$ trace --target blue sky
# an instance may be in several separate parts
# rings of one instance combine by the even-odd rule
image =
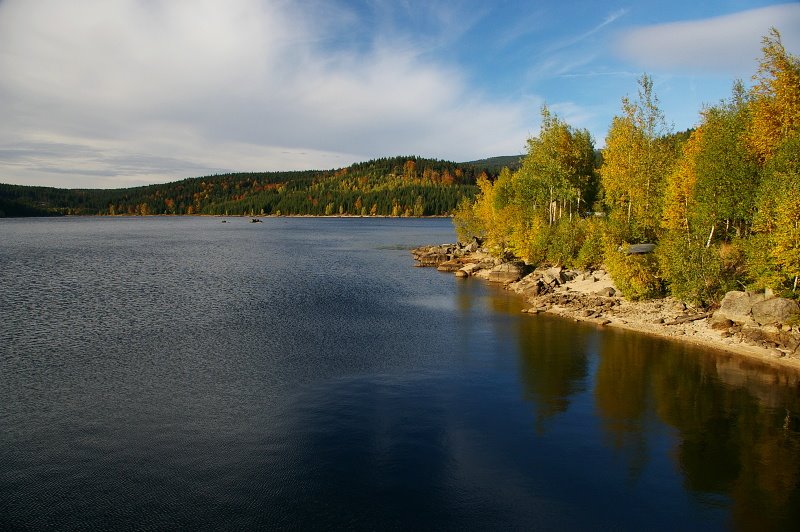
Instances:
[[[0,0],[0,182],[67,187],[116,187],[168,181],[218,172],[331,168],[374,157],[409,154],[463,161],[490,156],[524,153],[526,138],[537,133],[539,109],[544,102],[573,126],[588,128],[599,147],[623,96],[636,94],[636,79],[645,71],[652,76],[667,119],[678,131],[695,125],[701,108],[728,96],[734,79],[750,80],[760,53],[760,37],[776,25],[789,52],[800,54],[800,3],[757,1],[524,1],[246,0]]]

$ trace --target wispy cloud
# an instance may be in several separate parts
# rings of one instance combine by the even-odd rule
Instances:
[[[571,47],[585,40],[601,31],[601,30],[627,14],[628,10],[626,9],[619,9],[606,16],[601,22],[585,32],[556,43],[546,49],[547,54]]]
[[[620,35],[616,43],[616,51],[622,57],[645,69],[652,70],[656,69],[680,72],[705,73],[717,73],[740,76],[753,72],[755,61],[760,55],[761,39],[772,25],[782,32],[784,45],[795,52],[800,49],[800,3],[791,3],[750,10],[728,15],[700,20],[646,26],[629,30]]]

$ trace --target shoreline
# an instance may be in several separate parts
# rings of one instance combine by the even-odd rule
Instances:
[[[592,324],[600,328],[609,328],[636,332],[730,354],[778,368],[800,370],[800,346],[786,346],[770,341],[776,339],[772,335],[800,337],[800,326],[744,326],[734,323],[721,329],[719,325],[712,326],[717,318],[714,313],[690,307],[670,297],[655,300],[631,301],[624,298],[607,272],[601,269],[590,271],[567,270],[560,268],[539,268],[531,270],[520,262],[504,262],[490,255],[474,241],[469,245],[450,244],[415,248],[410,251],[420,267],[436,267],[439,271],[452,273],[459,277],[475,277],[519,294],[529,306],[521,312],[529,314],[545,313],[578,322]]]

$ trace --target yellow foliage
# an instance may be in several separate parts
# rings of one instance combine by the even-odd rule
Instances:
[[[780,221],[772,235],[774,246],[771,253],[782,270],[785,278],[792,280],[793,292],[797,289],[800,276],[800,190],[790,190],[778,198],[775,206],[776,218]]]
[[[703,131],[701,127],[694,131],[684,147],[681,156],[678,160],[674,169],[667,178],[665,194],[664,214],[662,224],[665,229],[689,232],[689,215],[694,207],[692,199],[693,191],[697,180],[696,163],[696,156],[701,150]]]
[[[755,84],[752,89],[751,115],[752,119],[749,140],[751,148],[762,162],[771,158],[780,142],[800,129],[800,62],[797,57],[787,53],[783,45],[778,31],[773,27],[768,35],[762,39],[764,55],[760,62],[758,72],[754,77]]]

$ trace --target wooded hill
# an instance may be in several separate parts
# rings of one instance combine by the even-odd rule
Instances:
[[[419,216],[445,215],[451,213],[462,198],[473,198],[477,190],[476,181],[481,176],[493,180],[501,170],[492,159],[462,163],[412,157],[379,158],[336,170],[316,171],[234,173],[186,179],[170,183],[119,189],[67,189],[0,184],[0,216],[93,215],[203,214],[218,215],[342,215]]]

